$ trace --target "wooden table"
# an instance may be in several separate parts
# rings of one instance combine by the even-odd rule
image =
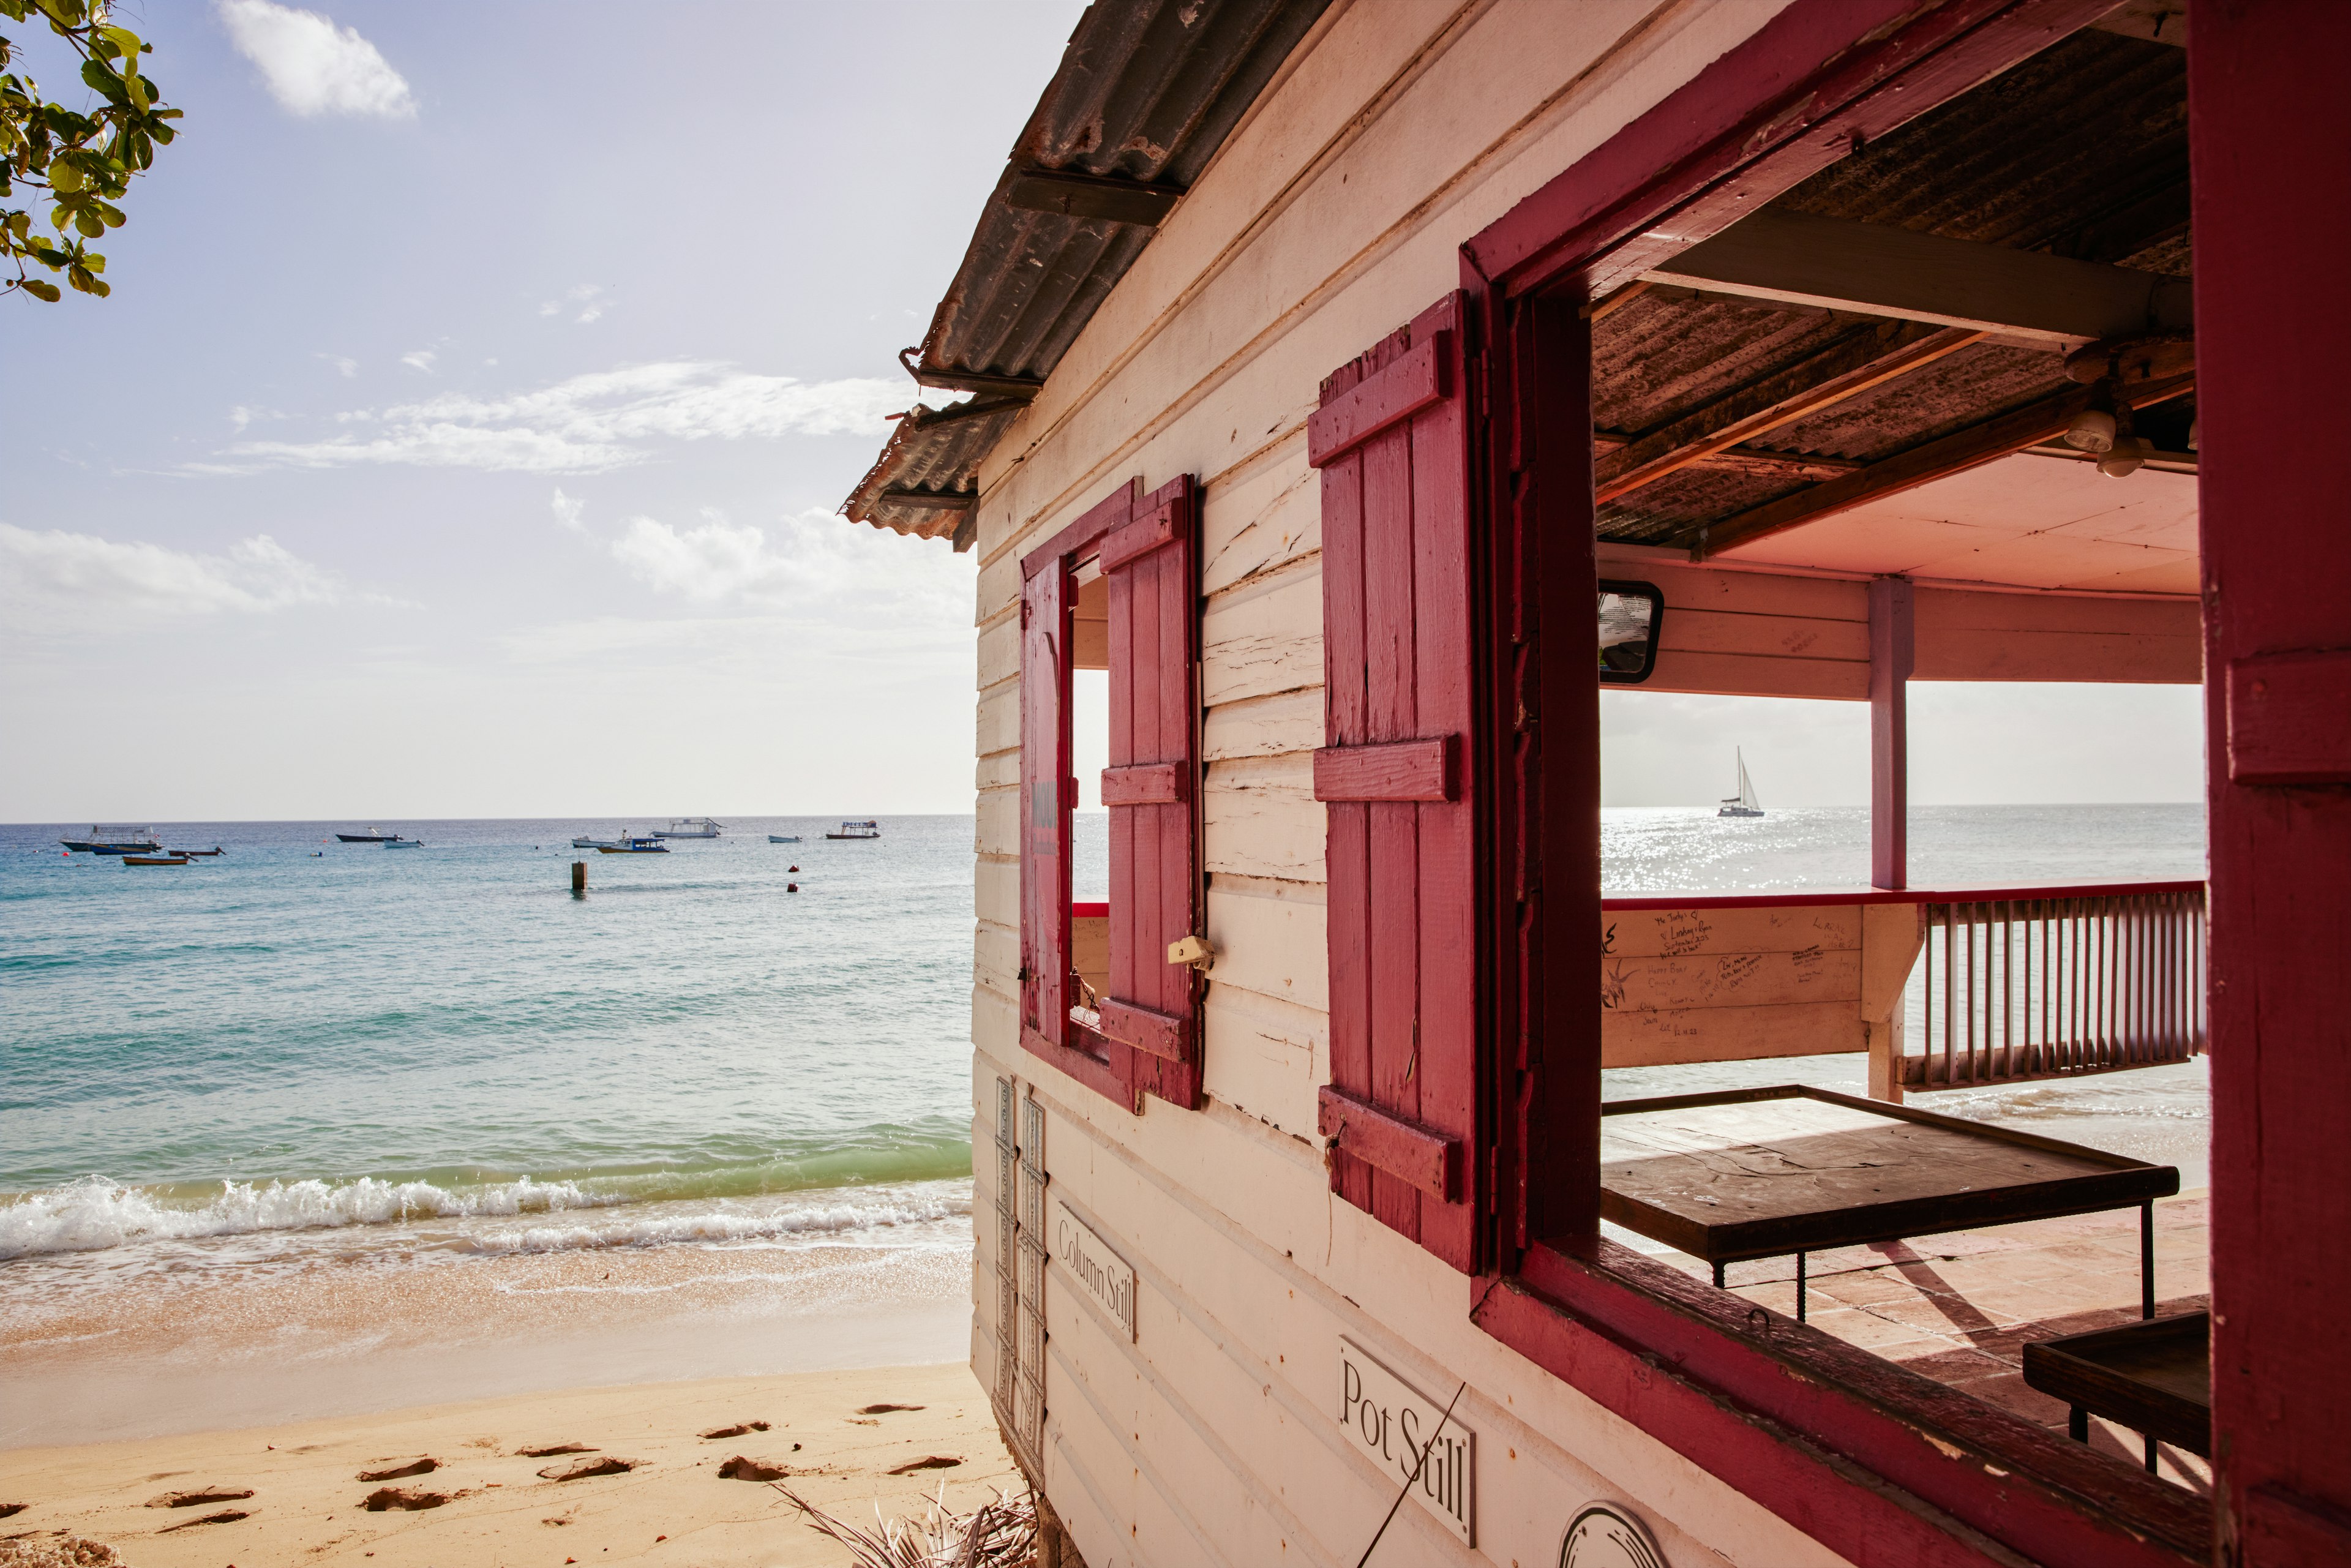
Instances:
[[[2078,1441],[2088,1442],[2088,1416],[2095,1414],[2143,1433],[2147,1441],[2146,1468],[2154,1470],[2158,1440],[2209,1458],[2210,1422],[2210,1314],[2199,1312],[2025,1343],[2022,1374],[2029,1385],[2069,1403],[2069,1434]]]
[[[1793,1253],[1797,1260],[1797,1317],[1805,1317],[1805,1255],[1813,1250],[2133,1207],[2140,1207],[2142,1316],[2154,1317],[2153,1201],[2179,1191],[2178,1170],[2061,1141],[1805,1086],[1782,1086],[1616,1102],[1602,1106],[1602,1218],[1711,1262],[1718,1288],[1729,1262]]]

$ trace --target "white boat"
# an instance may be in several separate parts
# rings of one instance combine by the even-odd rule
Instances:
[[[674,820],[667,829],[654,831],[652,836],[658,839],[715,839],[720,836],[722,825],[708,818]]]
[[[380,841],[384,848],[390,849],[421,847],[421,841],[402,837],[395,834]]]
[[[797,834],[786,835],[769,833],[768,837],[768,841],[773,844],[798,843],[801,841],[801,836]]]
[[[840,831],[828,831],[825,836],[828,840],[873,840],[882,836],[877,821],[843,821]]]
[[[598,849],[613,841],[601,841],[584,835],[573,838],[569,842],[573,849]]]
[[[607,854],[624,853],[664,853],[670,852],[666,844],[660,841],[660,834],[630,834],[624,832],[617,841],[595,845],[600,852]]]
[[[1760,818],[1765,815],[1743,762],[1743,753],[1735,748],[1738,794],[1721,801],[1717,816],[1724,818]]]

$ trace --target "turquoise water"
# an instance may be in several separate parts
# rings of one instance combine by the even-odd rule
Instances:
[[[417,850],[331,842],[335,823],[159,824],[172,846],[225,846],[221,859],[148,871],[58,851],[57,838],[87,823],[0,829],[0,1296],[16,1259],[249,1264],[307,1244],[414,1246],[424,1220],[436,1247],[483,1251],[725,1243],[801,1235],[912,1236],[968,1223],[973,819],[893,819],[878,843],[824,841],[820,820],[736,820],[719,841],[678,842],[667,856],[583,856],[568,840],[645,824],[578,821],[380,823],[424,841]],[[1923,809],[1913,814],[1913,881],[1919,885],[2201,875],[2203,830],[2196,807]],[[1603,826],[1607,880],[1618,891],[1851,885],[1866,875],[1866,820],[1858,810],[1786,810],[1747,823],[1687,810],[1610,810]],[[2083,1086],[2030,1086],[1985,1102],[1993,1115],[2201,1118],[2200,1083],[2127,1073]],[[1081,820],[1080,895],[1101,887],[1101,818]],[[569,865],[588,860],[590,895],[569,895]],[[1857,1060],[1823,1058],[1818,1072],[1858,1072]],[[1753,1063],[1782,1077],[1813,1068]]]
[[[141,869],[58,851],[53,827],[0,829],[0,1258],[198,1236],[747,1197],[785,1192],[953,1180],[970,1171],[967,1074],[972,902],[971,819],[893,820],[878,842],[825,841],[826,822],[742,821],[717,841],[677,842],[669,855],[582,856],[567,841],[620,823],[485,821],[380,824],[424,841],[417,850],[331,842],[332,824],[182,824],[162,831],[171,846],[225,845],[226,854],[182,868]],[[589,861],[589,896],[569,896],[569,865]],[[769,845],[768,831],[802,833],[801,844]]]

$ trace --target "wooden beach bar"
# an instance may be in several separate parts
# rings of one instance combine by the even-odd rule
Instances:
[[[849,518],[977,557],[974,1366],[1040,1500],[1048,1564],[2292,1565],[2351,1563],[2351,528],[2336,394],[2350,358],[2351,5],[2289,0],[1100,0],[1084,12],[906,369],[924,389],[844,508]],[[1907,693],[1914,681],[2199,685],[2208,719],[2208,881],[1914,887],[1908,870]],[[1871,883],[1845,889],[1603,897],[1600,873],[1601,689],[1866,704],[1871,730]],[[2156,1070],[2210,1055],[2210,1190],[2181,1195],[2178,1170],[1939,1113],[1949,1090]],[[1076,710],[1106,686],[1108,899],[1072,880]],[[1733,1069],[1701,1092],[1605,1103],[1605,1068]],[[1844,1052],[1865,1066],[1866,1097],[1774,1083],[1770,1060]]]

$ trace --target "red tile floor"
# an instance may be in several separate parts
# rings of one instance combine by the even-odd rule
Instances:
[[[1807,1259],[1808,1321],[1812,1326],[2064,1434],[2067,1406],[2026,1385],[2021,1370],[2022,1343],[2135,1321],[2139,1317],[2139,1216],[2132,1209],[1817,1252]],[[2157,1203],[2155,1229],[2156,1293],[2158,1316],[2206,1310],[2209,1305],[2208,1199],[2199,1192]],[[1794,1260],[1792,1256],[1729,1265],[1727,1284],[1734,1292],[1782,1313],[1795,1312]],[[2210,1467],[2193,1454],[2161,1445],[2158,1473],[2201,1494],[2209,1492]],[[2144,1457],[2143,1438],[2134,1431],[2093,1417],[2090,1442],[2101,1451],[2138,1463]],[[1676,1253],[1669,1260],[1705,1278],[1707,1267]]]

